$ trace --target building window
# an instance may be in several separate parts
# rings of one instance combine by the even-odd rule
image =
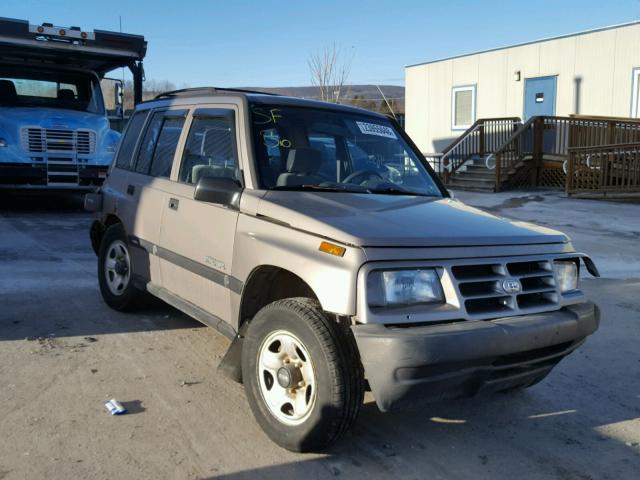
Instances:
[[[633,68],[632,85],[631,111],[631,117],[638,118],[640,117],[640,68]]]
[[[471,126],[475,122],[476,86],[474,85],[470,85],[468,86],[464,86],[454,87],[452,91],[452,129],[455,130],[465,129]]]

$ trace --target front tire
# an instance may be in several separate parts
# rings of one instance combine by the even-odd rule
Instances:
[[[119,224],[114,224],[107,229],[101,241],[98,258],[98,276],[101,293],[105,302],[112,308],[119,311],[126,311],[132,309],[136,304],[142,293],[133,285],[133,275],[131,257],[129,247],[123,227]]]
[[[298,452],[322,450],[334,442],[352,426],[363,402],[364,388],[363,371],[352,336],[335,322],[326,317],[317,302],[306,298],[292,298],[273,302],[259,311],[249,325],[244,339],[242,353],[242,374],[248,401],[258,423],[273,441],[286,449]]]

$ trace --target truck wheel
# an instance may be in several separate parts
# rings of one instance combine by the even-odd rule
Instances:
[[[242,348],[242,375],[249,404],[258,423],[273,441],[288,450],[300,452],[321,450],[334,442],[354,423],[363,401],[364,389],[363,371],[353,339],[334,322],[325,317],[318,302],[305,298],[291,298],[274,302],[261,309],[249,324]]]
[[[98,259],[98,274],[100,290],[104,300],[111,308],[120,311],[125,311],[131,309],[140,297],[141,292],[133,284],[133,277],[131,257],[129,248],[123,228],[120,224],[114,224],[107,229],[100,244]]]

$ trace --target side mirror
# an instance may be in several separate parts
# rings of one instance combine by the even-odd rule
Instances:
[[[116,116],[124,118],[124,90],[123,85],[121,81],[117,81],[114,85],[114,92],[115,104]]]
[[[240,196],[242,191],[242,187],[238,181],[230,178],[205,177],[199,179],[194,192],[194,200],[204,202],[224,205],[236,210],[239,210]]]

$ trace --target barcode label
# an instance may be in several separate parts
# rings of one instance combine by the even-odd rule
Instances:
[[[356,123],[363,134],[379,136],[389,138],[396,139],[397,137],[393,129],[387,126],[376,124],[358,121]]]

